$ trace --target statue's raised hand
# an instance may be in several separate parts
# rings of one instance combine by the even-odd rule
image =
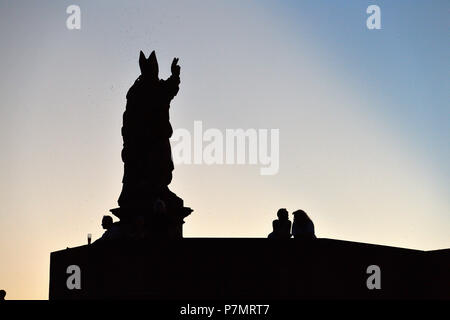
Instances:
[[[179,76],[180,72],[180,66],[177,64],[179,59],[178,58],[174,58],[172,62],[171,69],[172,75],[174,75]]]

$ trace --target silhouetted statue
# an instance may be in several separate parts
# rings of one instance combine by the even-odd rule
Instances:
[[[278,219],[274,220],[272,224],[273,225],[273,229],[272,233],[269,234],[268,238],[283,239],[289,239],[291,236],[291,221],[289,220],[288,211],[284,208],[280,208],[277,213]]]
[[[136,217],[135,221],[134,222],[134,229],[132,232],[131,237],[138,240],[144,239],[148,237],[148,235],[145,224],[145,217],[141,215],[141,216]]]
[[[169,190],[168,186],[172,180],[172,172],[174,168],[171,153],[170,138],[173,132],[169,119],[169,110],[171,101],[179,91],[180,75],[180,67],[178,63],[178,58],[174,58],[171,67],[171,76],[166,80],[158,79],[159,68],[154,50],[147,59],[141,50],[139,60],[141,74],[127,93],[127,100],[126,109],[123,115],[123,124],[122,129],[123,143],[122,158],[124,165],[123,187],[118,201],[120,208],[110,210],[123,221],[137,224],[142,227],[153,229],[163,235],[168,235],[173,228],[179,230],[174,233],[180,235],[183,218],[191,213],[192,209],[184,207],[183,200]],[[165,217],[154,215],[155,201],[162,201],[165,205]],[[137,217],[143,217],[144,221]]]
[[[5,290],[0,290],[0,301],[4,301],[5,300],[6,292]]]
[[[298,210],[292,213],[294,217],[292,229],[292,233],[294,237],[294,238],[309,239],[314,239],[316,238],[315,234],[314,225],[312,221],[308,216],[305,211],[302,210]]]

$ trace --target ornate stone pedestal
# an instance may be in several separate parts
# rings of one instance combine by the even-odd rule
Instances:
[[[160,239],[179,239],[183,238],[183,230],[184,218],[188,216],[193,210],[189,208],[183,207],[176,211],[168,211],[164,213],[157,213],[150,209],[133,209],[115,208],[110,210],[111,213],[120,219],[119,226],[122,232],[123,238],[133,237],[145,239],[159,238]]]

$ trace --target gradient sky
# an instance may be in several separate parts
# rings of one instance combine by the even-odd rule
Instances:
[[[6,289],[8,299],[48,299],[49,252],[85,244],[87,232],[95,239],[102,235],[101,217],[117,205],[123,171],[120,155],[122,144],[120,131],[127,91],[139,74],[138,59],[139,50],[149,53],[156,49],[161,77],[169,76],[172,57],[180,57],[182,87],[171,105],[171,121],[174,128],[193,130],[193,121],[201,120],[205,129],[280,129],[280,170],[276,176],[260,176],[258,165],[178,165],[170,188],[195,210],[184,226],[185,237],[267,237],[278,208],[304,209],[315,222],[317,237],[331,238],[426,250],[450,247],[449,144],[449,1],[147,1],[2,1],[0,5],[1,76],[0,81],[0,202],[0,289]],[[81,30],[68,30],[66,9],[71,3],[81,6]],[[368,30],[366,9],[371,3],[381,7],[381,30]]]

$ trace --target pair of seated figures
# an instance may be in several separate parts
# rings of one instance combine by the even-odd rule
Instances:
[[[274,220],[272,224],[273,230],[268,236],[268,238],[281,239],[287,239],[292,237],[296,238],[309,239],[316,239],[314,225],[312,221],[308,216],[305,211],[301,210],[294,211],[292,214],[294,218],[292,224],[289,218],[288,211],[284,208],[280,208],[277,213],[278,219]]]

